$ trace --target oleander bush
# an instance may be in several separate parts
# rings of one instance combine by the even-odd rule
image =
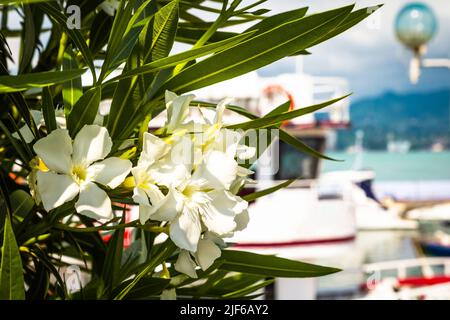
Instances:
[[[261,153],[244,138],[249,130],[278,129],[279,137],[301,152],[322,156],[280,128],[282,122],[329,106],[339,99],[297,110],[289,110],[289,102],[274,107],[270,113],[262,117],[252,114],[243,106],[197,100],[190,92],[252,71],[288,56],[310,54],[308,49],[345,31],[374,12],[373,8],[354,9],[353,5],[313,14],[302,8],[273,15],[264,6],[264,0],[243,4],[241,0],[130,0],[0,1],[1,13],[0,52],[0,227],[1,240],[0,299],[99,299],[254,298],[277,277],[315,277],[333,273],[337,269],[228,249],[227,240],[237,231],[245,229],[248,222],[248,202],[288,185],[290,181],[270,189],[242,195],[242,189],[250,182],[251,166]],[[247,117],[246,121],[231,126],[222,122],[225,109]],[[149,131],[153,119],[163,112],[167,114],[164,126]],[[189,49],[174,54],[172,49],[175,42],[187,44]],[[139,210],[139,219],[129,221],[129,208]],[[18,50],[9,45],[14,38],[20,40]],[[110,107],[107,113],[98,109],[101,103]],[[240,26],[241,32],[231,32],[229,26]],[[192,117],[192,109],[199,111],[200,116]]]

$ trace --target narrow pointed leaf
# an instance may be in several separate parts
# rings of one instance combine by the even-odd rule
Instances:
[[[273,187],[269,188],[259,191],[243,196],[242,198],[247,201],[252,201],[275,192],[279,190],[287,187],[295,181],[296,180],[292,179],[279,184]]]
[[[177,30],[178,18],[178,1],[171,1],[157,12],[154,17],[153,29],[151,46],[146,58],[144,60],[145,62],[154,61],[166,57],[169,53],[172,47]]]
[[[57,128],[55,113],[55,109],[52,96],[48,87],[44,87],[43,89],[42,100],[42,108],[44,119],[46,125],[47,131],[47,133],[49,133]]]
[[[295,110],[274,115],[267,115],[267,116],[242,123],[228,126],[228,128],[233,129],[241,129],[245,130],[255,128],[262,128],[269,127],[277,123],[289,120],[317,111],[333,104],[348,97],[348,95],[342,97],[334,99],[315,105],[298,109]]]
[[[93,123],[97,114],[101,98],[101,87],[92,87],[89,91],[85,92],[75,105],[72,110],[68,117],[68,121],[67,125],[71,136],[74,137],[78,132],[84,125]]]
[[[81,75],[73,78],[68,81],[63,83],[63,91],[64,109],[66,114],[69,114],[72,108],[83,94],[82,87],[82,82]],[[76,61],[70,48],[64,53],[63,60],[63,70],[65,71],[78,69],[79,67]]]
[[[14,233],[12,228],[10,215],[6,214],[3,236],[3,244],[1,252],[0,279],[0,300],[25,300],[25,294],[24,281],[22,267],[22,262],[18,246],[17,245]]]
[[[316,45],[332,38],[340,34],[354,26],[375,12],[384,5],[377,5],[379,6],[370,7],[357,10],[348,15],[344,21],[338,26],[330,32],[324,37],[318,40],[311,45],[312,46]]]
[[[339,25],[351,11],[354,6],[348,6],[342,8],[313,15],[289,22],[256,36],[233,47],[203,60],[185,69],[170,79],[156,94],[161,96],[166,89],[179,93],[191,91],[250,72],[301,50],[305,49]]]
[[[295,20],[299,19],[305,16],[308,10],[308,6],[290,11],[280,13],[266,18],[246,30],[247,31],[257,30],[259,35],[260,34],[275,28],[285,23]]]
[[[255,32],[251,32],[243,34],[218,42],[217,42],[194,49],[177,54],[175,54],[141,66],[129,71],[124,72],[123,74],[112,79],[108,82],[119,80],[125,78],[131,77],[135,75],[139,75],[149,73],[153,73],[166,68],[172,67],[184,62],[191,61],[191,60],[224,50],[233,46],[251,36]]]
[[[287,143],[296,149],[300,152],[305,153],[314,157],[315,157],[327,160],[336,161],[341,161],[322,154],[319,152],[310,147],[300,140],[294,137],[285,131],[281,130],[279,132],[279,137],[283,142]]]
[[[24,74],[13,76],[0,76],[0,93],[7,93],[11,92],[22,91],[33,88],[38,88],[52,85],[57,83],[61,83],[75,78],[80,76],[87,70],[83,69],[77,69],[79,70],[60,71],[42,72],[36,73]]]
[[[80,30],[76,29],[72,29],[67,26],[67,18],[64,13],[61,12],[58,7],[50,3],[39,3],[38,6],[51,18],[53,22],[66,32],[75,45],[80,51],[86,64],[91,71],[92,77],[96,83],[96,76],[92,53],[88,47]]]
[[[338,272],[339,269],[315,265],[287,259],[271,256],[261,255],[249,252],[228,250],[224,250],[221,257],[224,261],[220,268],[220,269],[225,270],[260,275],[276,277],[293,277],[298,278],[322,276]]]
[[[123,248],[124,235],[125,227],[115,231],[108,243],[106,255],[103,267],[102,275],[103,281],[106,285],[109,290],[111,290],[117,285],[119,278],[120,274],[120,270],[122,258]],[[124,224],[125,211],[120,222]]]

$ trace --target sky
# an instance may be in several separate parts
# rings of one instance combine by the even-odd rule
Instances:
[[[397,41],[394,31],[394,22],[397,14],[403,6],[414,1],[402,0],[384,0],[385,4],[381,9],[370,18],[337,37],[319,45],[311,49],[312,55],[304,58],[304,69],[306,73],[321,76],[338,76],[345,77],[349,80],[351,89],[354,93],[353,99],[357,99],[381,94],[387,91],[406,92],[417,91],[424,92],[450,88],[450,70],[444,69],[424,70],[420,82],[416,85],[409,84],[408,69],[410,52]],[[434,39],[429,43],[427,57],[450,58],[450,0],[428,0],[422,2],[427,3],[434,11],[438,19],[439,27],[438,32]],[[309,12],[316,12],[334,8],[356,2],[358,8],[383,4],[383,0],[352,0],[270,0],[261,7],[272,9],[272,14],[304,6],[310,7]],[[295,62],[293,58],[286,58],[259,71],[263,75],[274,75],[294,70]]]

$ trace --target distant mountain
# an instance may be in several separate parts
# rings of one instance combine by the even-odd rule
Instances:
[[[396,140],[410,140],[413,149],[429,149],[434,143],[443,143],[448,149],[450,145],[450,91],[438,91],[429,93],[414,93],[400,94],[389,92],[379,96],[356,101],[351,106],[352,129],[338,132],[337,149],[342,150],[354,144],[355,132],[361,129],[365,132],[364,147],[368,149],[379,150],[386,150],[387,140],[390,135]]]

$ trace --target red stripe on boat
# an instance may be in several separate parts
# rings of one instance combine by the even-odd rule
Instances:
[[[346,242],[354,241],[356,236],[347,236],[349,237],[333,238],[328,239],[306,240],[301,240],[284,242],[264,243],[239,243],[232,246],[238,248],[263,248],[278,247],[301,246],[317,245],[324,244],[328,244]]]
[[[409,286],[414,287],[427,286],[439,284],[446,283],[450,282],[450,276],[437,276],[429,278],[419,277],[412,277],[398,280],[399,287],[400,286]]]

